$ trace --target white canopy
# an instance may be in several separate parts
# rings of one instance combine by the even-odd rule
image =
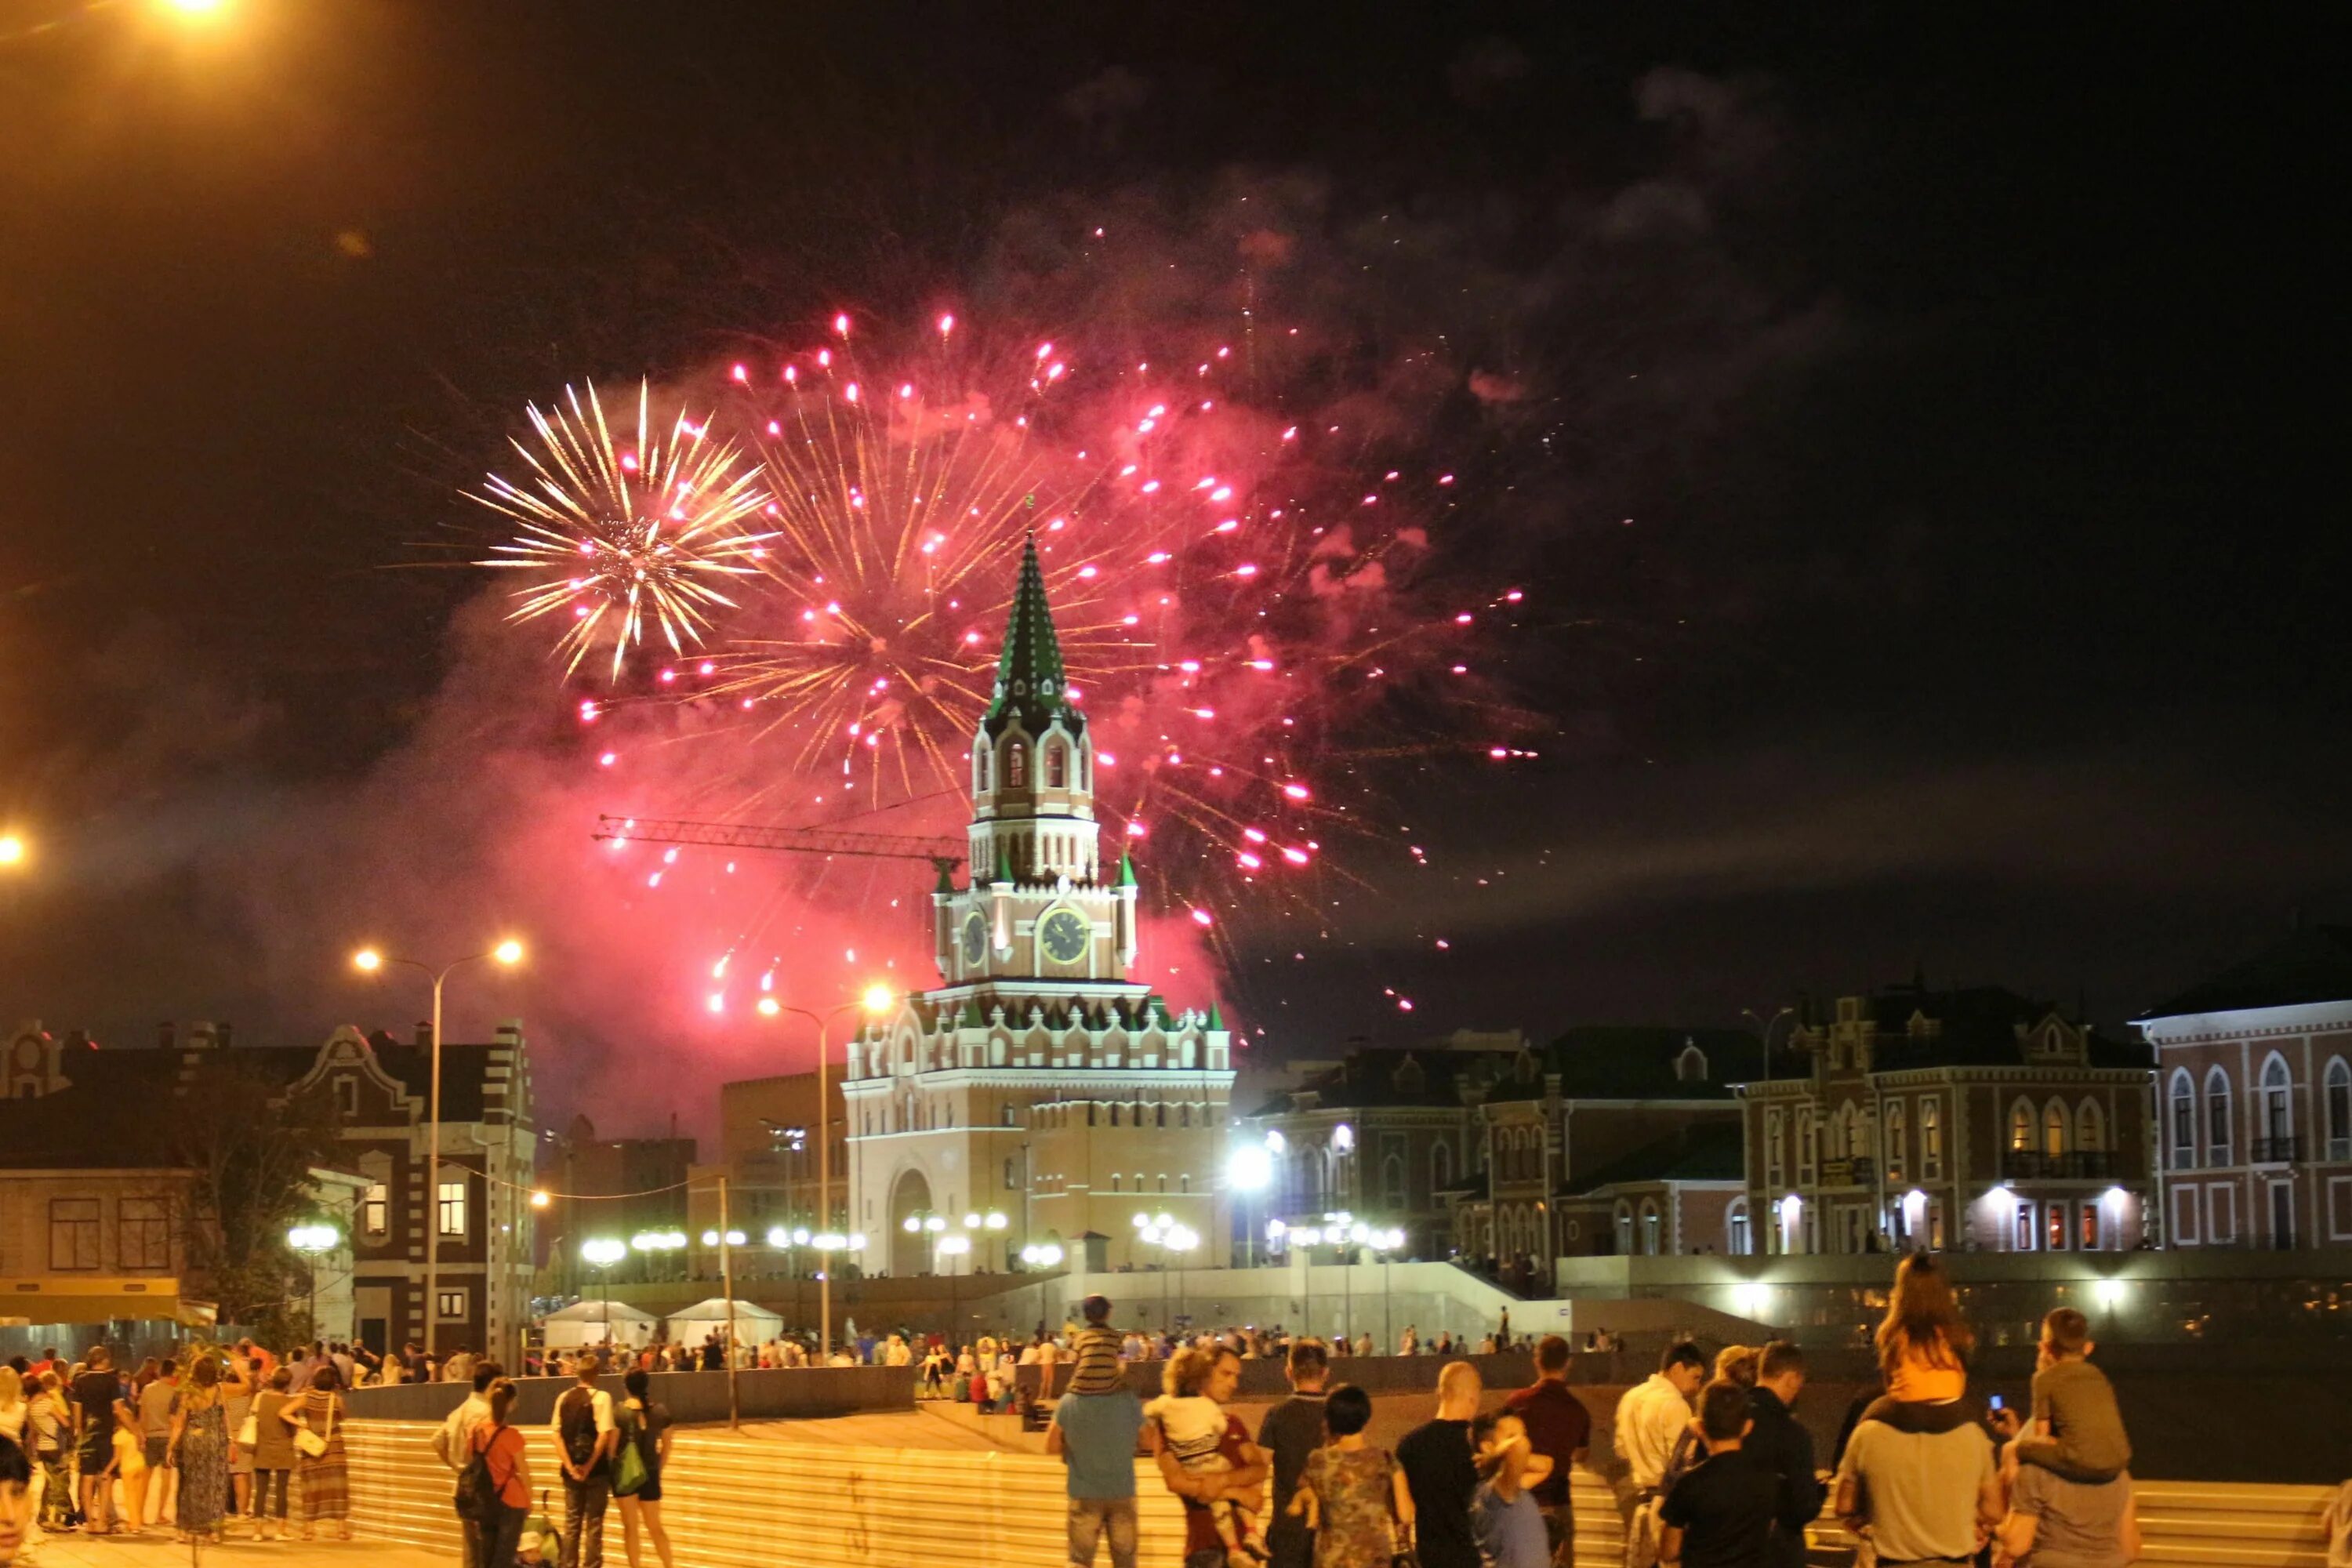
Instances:
[[[584,1300],[544,1318],[545,1343],[549,1349],[578,1348],[583,1345],[617,1343],[640,1346],[650,1342],[656,1318],[625,1303],[598,1300]]]
[[[695,1344],[714,1329],[723,1330],[729,1315],[729,1302],[723,1298],[711,1298],[669,1315],[667,1322],[672,1342]],[[754,1343],[775,1336],[782,1331],[782,1315],[740,1298],[733,1302],[734,1331],[737,1343]]]

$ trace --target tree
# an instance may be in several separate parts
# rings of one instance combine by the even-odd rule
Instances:
[[[339,1126],[331,1094],[323,1084],[300,1091],[274,1080],[254,1058],[222,1050],[201,1057],[179,1085],[172,1110],[172,1148],[174,1160],[192,1173],[182,1230],[189,1269],[215,1297],[221,1323],[243,1325],[268,1342],[284,1345],[310,1337],[303,1262],[286,1245],[287,1229],[315,1213],[310,1171],[334,1158]]]

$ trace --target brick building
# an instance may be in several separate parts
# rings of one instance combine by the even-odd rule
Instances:
[[[2168,1244],[2177,1247],[2249,1247],[2277,1248],[2352,1247],[2352,926],[2318,926],[2296,931],[2284,941],[2152,1009],[2136,1026],[2158,1053]]]
[[[1917,982],[1802,1011],[1771,1077],[1743,1083],[1749,1226],[1769,1252],[1847,1254],[1908,1246],[2009,1251],[2116,1250],[2139,1245],[2153,1193],[2147,1049],[2108,1039],[2049,1005],[1993,986],[1933,992]]]
[[[410,1043],[343,1026],[317,1047],[234,1045],[228,1026],[163,1026],[155,1047],[101,1047],[73,1037],[71,1049],[33,1024],[16,1030],[0,1057],[0,1187],[44,1211],[47,1274],[177,1277],[185,1262],[185,1173],[173,1170],[140,1133],[195,1080],[208,1054],[234,1051],[281,1103],[297,1092],[323,1087],[341,1127],[334,1166],[322,1186],[352,1194],[337,1219],[350,1241],[347,1274],[356,1336],[376,1349],[424,1338],[426,1240],[438,1237],[442,1345],[512,1349],[527,1319],[533,1212],[528,1203],[533,1150],[528,1061],[520,1025],[508,1023],[489,1045],[444,1044],[440,1169],[426,1172],[430,1053],[423,1030]],[[66,1170],[75,1191],[58,1186]]]

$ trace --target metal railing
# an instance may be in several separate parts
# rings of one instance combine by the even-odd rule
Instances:
[[[2303,1158],[2301,1139],[2294,1136],[2255,1138],[2251,1143],[2251,1163],[2298,1163]]]
[[[2003,1158],[2003,1176],[2014,1179],[2109,1179],[2116,1173],[2112,1151],[2072,1151],[2053,1155],[2038,1150],[2011,1150],[2006,1152]]]

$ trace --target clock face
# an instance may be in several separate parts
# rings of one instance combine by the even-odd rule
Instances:
[[[1039,929],[1041,943],[1046,955],[1057,963],[1074,963],[1084,954],[1092,936],[1090,922],[1076,911],[1065,908],[1056,910],[1045,917]]]
[[[982,916],[975,912],[969,916],[963,927],[962,948],[965,961],[968,965],[976,967],[983,962],[987,946],[987,929]]]

